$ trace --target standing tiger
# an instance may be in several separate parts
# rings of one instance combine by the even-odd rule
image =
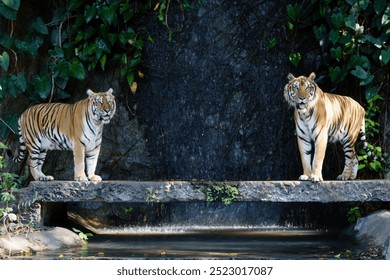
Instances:
[[[332,94],[323,92],[314,81],[315,77],[315,73],[311,73],[308,78],[304,76],[294,77],[291,73],[287,75],[289,81],[284,88],[284,97],[291,106],[295,108],[294,113],[294,118],[296,126],[297,140],[303,168],[303,175],[299,176],[299,180],[310,180],[314,182],[322,181],[322,169],[327,143],[341,142],[345,155],[345,164],[343,172],[336,178],[340,180],[352,180],[356,178],[358,169],[358,159],[355,150],[355,146],[357,139],[360,133],[365,149],[367,149],[367,144],[365,140],[365,110],[359,103],[349,97]]]
[[[114,115],[116,108],[116,102],[111,87],[107,92],[100,92],[96,93],[89,89],[87,91],[88,97],[74,104],[51,103],[35,105],[27,109],[23,112],[18,121],[19,129],[19,155],[12,158],[16,162],[21,162],[28,152],[29,155],[27,161],[32,175],[35,180],[47,181],[54,180],[53,176],[45,175],[42,171],[42,166],[46,156],[47,150],[72,150],[74,157],[74,179],[78,181],[102,181],[101,177],[95,174],[96,167],[102,140],[103,124],[108,124]],[[88,172],[86,177],[85,170]]]

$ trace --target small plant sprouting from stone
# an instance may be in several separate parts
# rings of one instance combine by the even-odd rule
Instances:
[[[207,187],[206,190],[206,201],[209,202],[213,202],[220,201],[227,205],[234,201],[238,201],[239,194],[237,186],[225,185],[214,185],[216,186]]]
[[[353,223],[356,222],[360,217],[361,219],[362,215],[359,207],[355,206],[357,207],[354,207],[350,208],[350,209],[347,214],[348,218],[348,222],[351,223]]]
[[[130,207],[126,208],[125,207],[124,212],[127,214],[132,214],[134,212],[134,208]]]
[[[76,229],[77,228],[72,228],[73,231],[78,234],[81,239],[86,243],[88,243],[89,237],[91,237],[94,235],[91,233],[85,233],[80,230]]]
[[[150,187],[148,189],[147,187],[146,201],[149,202],[157,202],[159,201],[158,194],[158,190],[154,188]]]

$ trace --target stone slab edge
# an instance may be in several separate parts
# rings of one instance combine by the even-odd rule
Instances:
[[[40,202],[75,202],[90,201],[113,202],[159,202],[182,201],[207,201],[206,190],[214,186],[227,185],[236,187],[238,191],[237,201],[287,202],[319,202],[323,203],[336,202],[349,202],[390,201],[390,180],[355,180],[353,181],[326,181],[319,183],[296,181],[226,181],[222,182],[214,181],[105,181],[97,183],[70,181],[30,182],[29,187],[18,191],[17,196],[23,201],[31,200],[37,197]]]

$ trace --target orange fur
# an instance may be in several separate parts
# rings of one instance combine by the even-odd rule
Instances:
[[[339,142],[342,144],[345,155],[345,164],[343,172],[337,178],[341,180],[355,179],[357,175],[358,165],[358,161],[355,149],[355,144],[360,133],[364,134],[365,120],[365,111],[363,107],[353,99],[349,97],[323,92],[314,81],[316,75],[312,73],[307,77],[303,76],[295,77],[291,74],[288,75],[289,82],[284,86],[284,96],[287,102],[295,108],[294,117],[296,127],[298,144],[303,168],[303,173],[299,179],[302,180],[322,181],[322,167],[327,145],[327,143]]]
[[[51,103],[35,105],[23,112],[19,119],[19,139],[20,147],[18,156],[13,158],[15,162],[21,162],[27,153],[29,154],[27,161],[31,173],[35,180],[55,180],[52,176],[43,174],[42,167],[46,156],[47,150],[72,150],[74,155],[74,164],[75,180],[82,180],[101,181],[101,177],[95,174],[96,166],[102,140],[103,124],[108,124],[115,112],[116,106],[113,90],[111,88],[106,92],[102,92],[96,93],[90,90],[86,91],[89,97],[74,104]],[[85,174],[85,169],[87,169],[87,177]]]

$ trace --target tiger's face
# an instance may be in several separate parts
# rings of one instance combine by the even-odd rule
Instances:
[[[108,124],[115,113],[116,105],[115,98],[113,94],[113,89],[110,88],[107,92],[100,92],[96,93],[89,89],[88,89],[87,93],[89,96],[92,115],[95,121],[103,121],[103,124]]]
[[[308,77],[302,76],[295,78],[291,73],[288,75],[289,83],[285,85],[284,92],[284,96],[287,102],[298,110],[303,110],[307,109],[310,105],[314,104],[317,96],[316,93],[317,87],[314,81],[315,77],[315,73],[313,72]]]

